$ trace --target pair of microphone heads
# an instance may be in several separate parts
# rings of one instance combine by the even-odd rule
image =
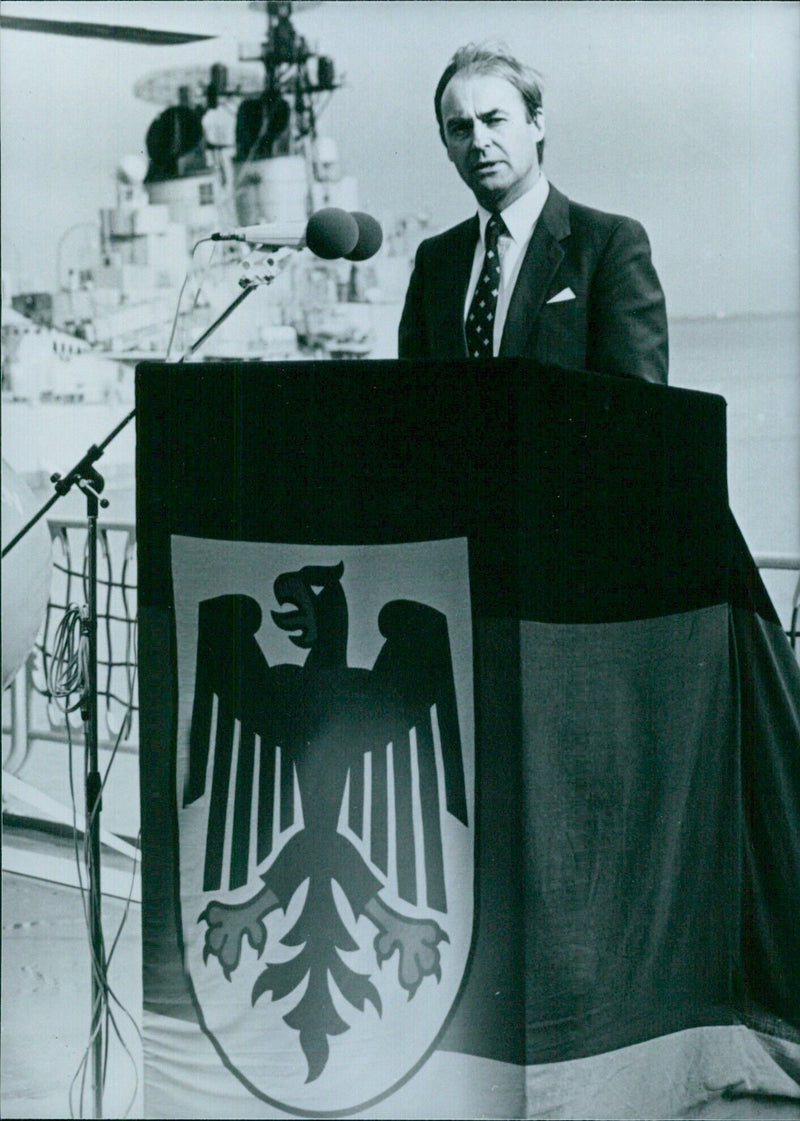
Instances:
[[[381,247],[383,236],[381,227],[375,218],[364,212],[350,212],[332,207],[320,210],[311,216],[306,229],[306,245],[314,254],[324,259],[344,259],[357,262],[371,258]]]
[[[383,236],[381,226],[374,217],[363,212],[350,212],[334,207],[317,210],[305,224],[301,222],[267,223],[212,234],[212,240],[235,240],[272,248],[289,247],[299,249],[306,247],[317,256],[327,260],[344,259],[355,262],[367,260],[376,254],[382,245]]]

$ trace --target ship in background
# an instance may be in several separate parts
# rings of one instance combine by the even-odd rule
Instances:
[[[180,358],[237,295],[248,269],[258,269],[259,256],[241,244],[206,241],[215,231],[264,223],[303,223],[320,208],[359,209],[356,177],[343,174],[335,141],[319,132],[319,118],[343,81],[332,58],[317,51],[297,29],[294,16],[318,5],[271,0],[247,5],[266,14],[266,36],[258,49],[239,49],[241,65],[173,69],[146,76],[135,85],[135,96],[162,107],[146,131],[146,157],[134,154],[121,160],[115,175],[116,205],[102,209],[98,221],[71,228],[61,236],[55,292],[15,292],[3,277],[2,368],[4,458],[35,485],[43,485],[51,472],[69,466],[72,441],[76,455],[101,438],[133,398],[132,368],[142,359]],[[428,233],[425,215],[386,221],[383,249],[369,262],[323,261],[307,251],[293,252],[282,272],[225,320],[198,352],[194,360],[284,360],[394,356],[397,323],[416,245]],[[163,32],[2,16],[2,26],[10,29],[167,43]],[[133,469],[129,446],[108,449],[106,464],[117,474]]]

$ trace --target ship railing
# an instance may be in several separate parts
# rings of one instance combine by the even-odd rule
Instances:
[[[100,749],[132,754],[138,752],[137,617],[136,537],[133,523],[105,521],[98,524],[98,714]],[[77,710],[65,715],[48,690],[48,669],[53,656],[53,641],[60,621],[68,605],[86,603],[86,525],[81,519],[51,519],[49,523],[53,543],[54,567],[52,591],[36,646],[13,684],[5,691],[3,719],[4,743],[10,741],[10,750],[4,753],[3,767],[7,773],[16,774],[24,769],[36,741],[66,742],[82,737],[82,722]],[[800,656],[800,556],[791,554],[758,554],[754,558],[760,570],[782,570],[799,573],[791,604],[787,635],[794,652]]]
[[[87,535],[85,518],[50,518],[49,523],[53,554],[53,576],[49,600],[36,644],[14,682],[5,690],[3,716],[3,772],[17,774],[24,769],[36,741],[60,743],[82,742],[84,725],[74,696],[63,701],[52,695],[49,682],[58,628],[69,606],[82,607],[87,601]],[[104,753],[112,752],[138,753],[137,607],[136,528],[130,522],[103,520],[98,522],[97,592],[98,726],[99,749]]]
[[[782,571],[798,573],[798,578],[795,585],[791,600],[789,624],[786,633],[793,651],[798,654],[798,642],[800,638],[800,555],[784,553],[759,553],[754,555],[753,559],[760,572],[765,571]]]

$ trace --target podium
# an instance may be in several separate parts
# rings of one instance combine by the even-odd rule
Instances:
[[[139,365],[136,374],[146,1111],[157,1116],[668,1116],[734,1092],[746,1063],[753,1097],[800,1098],[788,1069],[800,1059],[800,975],[793,918],[800,900],[800,673],[726,502],[725,401],[715,396],[509,360],[491,362]]]

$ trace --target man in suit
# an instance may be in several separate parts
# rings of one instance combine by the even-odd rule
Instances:
[[[667,325],[664,296],[652,263],[647,235],[638,221],[575,204],[548,183],[541,170],[545,131],[539,76],[504,51],[469,45],[457,52],[442,75],[435,94],[436,116],[448,156],[478,202],[478,215],[420,244],[399,329],[400,358],[529,357],[538,362],[666,383],[668,363]]]

